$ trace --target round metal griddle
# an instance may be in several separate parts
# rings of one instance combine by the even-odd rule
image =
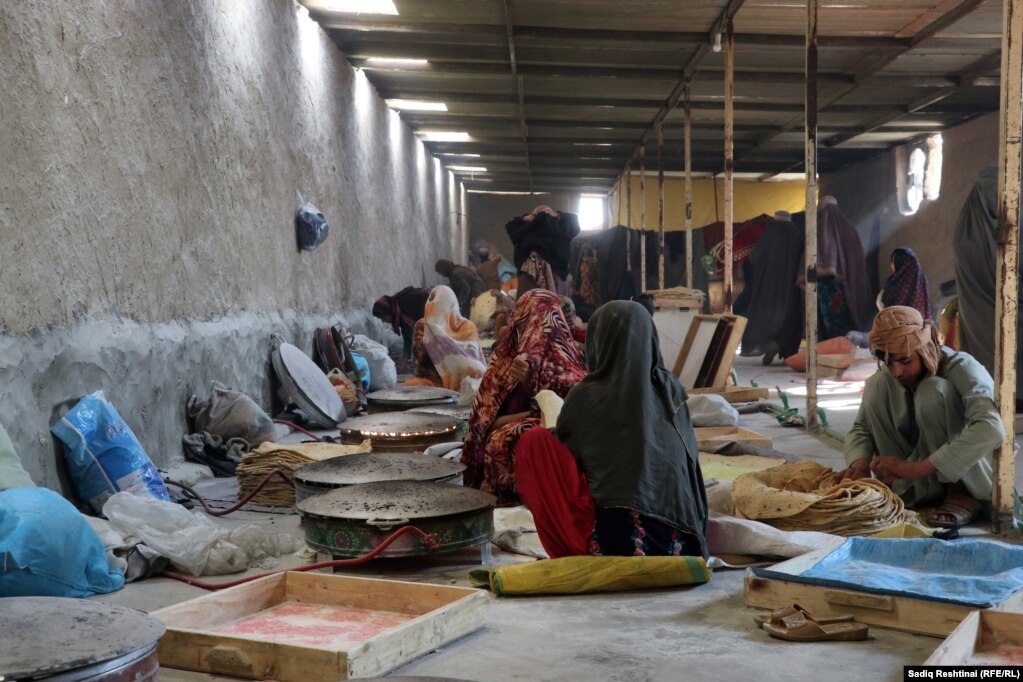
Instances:
[[[361,556],[376,547],[397,528],[411,524],[428,534],[437,534],[440,538],[439,552],[452,551],[488,543],[493,535],[493,511],[496,500],[495,496],[473,489],[450,484],[424,481],[387,481],[350,486],[300,501],[296,506],[301,514],[306,544],[314,550],[342,557]],[[418,537],[410,534],[401,537],[381,553],[382,557],[418,556],[430,552]]]
[[[468,421],[471,413],[472,407],[453,404],[448,405],[434,405],[414,408],[407,411],[410,413],[417,414],[426,414],[444,416],[459,420],[461,422]]]
[[[459,393],[451,390],[438,387],[424,386],[401,386],[377,391],[367,394],[367,399],[370,404],[382,407],[389,407],[402,409],[434,405],[452,404],[457,401]]]
[[[310,497],[326,493],[341,487],[382,481],[411,480],[459,483],[466,467],[460,463],[413,453],[376,452],[372,453],[348,455],[302,465],[294,471],[294,478],[297,502]]]
[[[136,610],[103,602],[51,597],[9,597],[0,602],[0,630],[3,634],[3,644],[0,648],[0,679],[32,679],[43,678],[48,682],[59,682],[113,680],[155,680],[158,673],[156,643],[166,630],[161,621]]]
[[[333,428],[347,417],[342,401],[336,391],[321,369],[304,353],[293,344],[281,343],[272,352],[272,365],[289,399],[312,421],[325,428]]]
[[[373,450],[386,451],[411,452],[420,451],[436,443],[458,440],[457,431],[461,421],[453,418],[430,414],[419,414],[408,412],[390,412],[355,417],[338,426],[342,443],[357,444],[366,439],[371,440]]]

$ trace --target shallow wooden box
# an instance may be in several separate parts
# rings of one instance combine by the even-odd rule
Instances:
[[[1013,613],[987,610],[971,612],[931,655],[924,665],[1023,665],[1023,613]]]
[[[345,679],[379,676],[481,626],[489,595],[477,589],[313,573],[285,572],[191,600],[153,613],[168,626],[157,647],[161,666],[282,682],[332,682]]]
[[[847,589],[787,580],[777,574],[799,575],[834,549],[830,548],[815,551],[766,568],[776,575],[759,577],[749,568],[744,581],[744,601],[747,606],[774,610],[798,603],[816,616],[853,615],[856,621],[879,627],[938,637],[948,636],[977,607],[930,600],[907,595],[893,595]],[[992,608],[1015,610],[1023,608],[1023,589]]]
[[[759,447],[772,448],[772,440],[768,437],[756,432],[740,427],[701,427],[694,428],[699,450],[703,452],[715,452],[718,447],[730,442],[737,442]]]

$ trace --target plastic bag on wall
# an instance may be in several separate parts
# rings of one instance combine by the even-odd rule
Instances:
[[[51,431],[64,445],[64,454],[72,483],[79,497],[90,504],[97,513],[101,511],[106,500],[115,493],[123,491],[138,495],[145,495],[162,500],[169,500],[169,494],[156,468],[130,428],[111,403],[107,402],[101,390],[85,397],[52,427]]]
[[[303,200],[299,194],[300,206],[297,211],[295,218],[296,233],[299,249],[306,251],[313,251],[325,241],[329,233],[329,225],[325,217],[316,206]]]

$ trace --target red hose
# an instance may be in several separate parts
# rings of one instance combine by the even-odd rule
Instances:
[[[441,545],[441,538],[437,533],[428,534],[413,526],[404,526],[391,534],[379,545],[364,555],[349,559],[340,559],[312,564],[292,569],[285,569],[252,576],[225,583],[209,583],[187,575],[169,571],[165,571],[160,575],[186,583],[207,590],[219,590],[247,583],[265,577],[290,571],[301,572],[331,567],[354,566],[369,562],[401,536],[410,533],[417,535],[421,540],[426,548],[431,551],[436,550]]]
[[[274,418],[273,423],[280,424],[286,426],[302,433],[317,441],[323,441],[322,437],[318,436],[298,425],[289,421]]]

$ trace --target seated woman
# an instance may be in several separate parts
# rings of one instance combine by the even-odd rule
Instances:
[[[534,399],[538,392],[547,388],[562,397],[586,375],[585,363],[572,338],[572,332],[562,313],[558,296],[544,289],[534,289],[521,297],[510,316],[507,329],[495,348],[472,408],[461,460],[467,468],[464,474],[464,484],[497,495],[499,504],[510,504],[519,501],[515,492],[514,450],[520,436],[540,423],[540,411]]]
[[[372,308],[372,314],[385,323],[390,324],[394,333],[403,337],[403,357],[407,359],[412,357],[412,344],[414,329],[416,322],[423,317],[426,302],[430,294],[428,289],[409,286],[392,296],[383,296],[376,301]]]
[[[893,306],[906,306],[914,308],[921,313],[924,319],[931,319],[931,308],[929,298],[929,288],[926,276],[913,250],[907,247],[898,247],[891,253],[890,269],[891,273],[877,299],[879,310]]]
[[[486,369],[476,327],[471,321],[460,316],[458,298],[449,287],[441,285],[434,288],[426,304],[423,318],[416,323],[413,338],[413,356],[416,362],[415,376],[406,381],[406,385],[437,386],[458,391],[465,376],[481,378]]]
[[[556,436],[546,429],[534,429],[521,437],[516,450],[517,491],[534,516],[540,540],[551,558],[578,555],[669,555],[708,556],[706,534],[708,514],[706,496],[684,388],[672,374],[658,365],[659,348],[652,318],[639,303],[615,300],[600,307],[590,319],[585,354],[591,372],[567,395],[557,423]]]

